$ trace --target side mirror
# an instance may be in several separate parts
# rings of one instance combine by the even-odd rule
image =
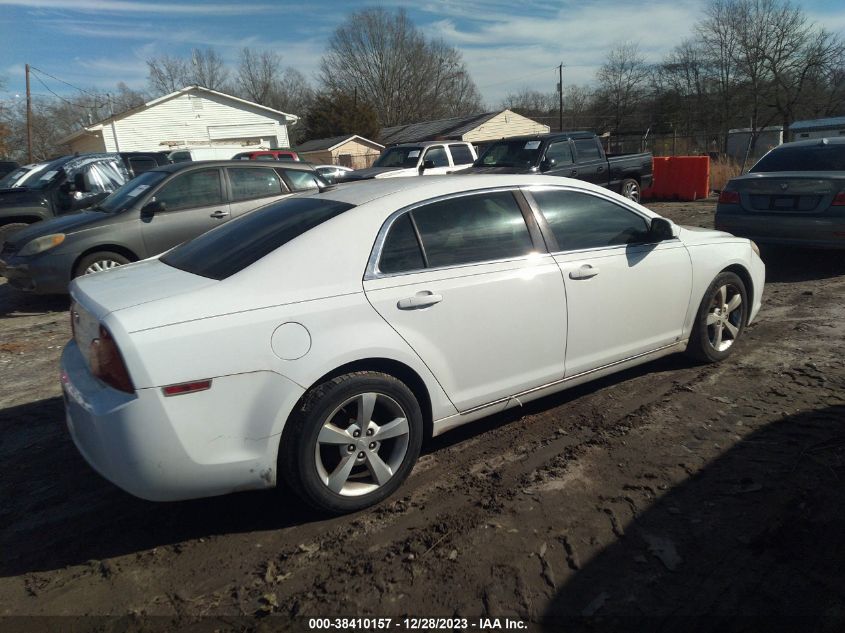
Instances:
[[[551,169],[556,165],[556,160],[552,158],[546,158],[541,162],[540,167],[540,171],[543,172],[549,171]]]
[[[83,172],[77,172],[73,178],[73,190],[77,192],[87,192],[88,189]]]
[[[166,211],[166,207],[165,203],[161,201],[157,201],[153,200],[145,205],[141,210],[141,217],[146,219],[151,218],[156,214]]]
[[[662,217],[658,217],[652,219],[648,234],[648,238],[649,242],[658,242],[671,239],[674,237],[672,223],[668,220]]]
[[[424,160],[423,164],[420,166],[419,170],[420,174],[422,174],[424,170],[434,168],[435,166],[434,162],[432,160],[428,159],[429,160]]]

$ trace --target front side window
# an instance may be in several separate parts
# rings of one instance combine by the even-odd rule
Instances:
[[[451,153],[454,165],[467,165],[472,163],[474,159],[470,150],[466,145],[460,144],[453,144],[448,146]]]
[[[525,168],[533,166],[537,163],[540,153],[541,141],[537,139],[529,140],[519,139],[501,141],[494,143],[487,148],[479,159],[479,163],[483,166],[498,167],[520,167]]]
[[[434,167],[449,167],[449,160],[446,151],[444,147],[432,147],[426,151],[424,158],[424,162],[431,161]]]
[[[554,160],[554,164],[559,165],[564,165],[573,163],[573,158],[571,146],[568,140],[552,143],[550,144],[545,155],[545,159],[548,161]]]
[[[383,152],[373,165],[375,167],[389,167],[412,168],[417,166],[422,148],[418,147],[403,146],[390,148]]]
[[[429,267],[450,266],[520,257],[529,254],[534,248],[526,223],[512,192],[492,192],[453,198],[419,207],[410,213],[417,228]]]
[[[545,218],[558,243],[559,250],[564,251],[638,243],[645,241],[649,226],[647,220],[638,214],[606,199],[587,193],[564,190],[545,190],[531,193]]]
[[[222,203],[223,199],[219,170],[215,169],[195,170],[177,176],[165,185],[156,193],[155,200],[164,203],[167,211],[207,206]]]
[[[325,185],[318,178],[314,172],[304,171],[291,169],[285,170],[285,174],[293,191],[301,191],[318,189]]]
[[[281,195],[284,190],[279,176],[275,170],[271,169],[247,168],[228,168],[228,172],[233,201],[247,200],[257,198]]]

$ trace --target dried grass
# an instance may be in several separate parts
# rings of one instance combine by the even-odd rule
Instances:
[[[731,158],[722,158],[717,160],[711,160],[710,169],[710,190],[720,192],[730,179],[740,175],[741,163]]]

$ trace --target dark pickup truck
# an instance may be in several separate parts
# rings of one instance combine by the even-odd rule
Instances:
[[[130,173],[121,157],[116,154],[101,153],[67,156],[36,166],[30,174],[10,188],[0,189],[0,249],[10,234],[35,222],[48,219],[86,208],[103,199],[130,179]]]
[[[652,153],[606,155],[598,137],[593,132],[563,132],[510,138],[492,142],[470,168],[455,173],[538,173],[575,178],[600,185],[617,192],[634,201],[639,201],[641,189],[650,186],[652,181]]]

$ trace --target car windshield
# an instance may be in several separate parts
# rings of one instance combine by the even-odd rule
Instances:
[[[32,168],[27,166],[23,166],[15,169],[9,173],[0,180],[0,189],[10,188],[15,186],[15,183],[31,170]]]
[[[18,183],[17,186],[25,186],[32,189],[43,189],[49,186],[53,182],[64,175],[63,168],[68,161],[64,159],[59,160],[44,164],[39,165],[29,174]]]
[[[288,198],[287,199],[258,209],[208,232],[175,248],[161,258],[163,263],[190,273],[217,280],[222,280],[244,269],[283,245],[324,222],[352,208],[352,204],[316,197]]]
[[[845,144],[819,145],[804,145],[792,147],[785,145],[779,147],[770,152],[762,158],[751,168],[750,172],[816,171],[845,171]]]
[[[541,140],[519,140],[501,141],[490,145],[478,160],[476,165],[495,167],[530,167],[536,165],[539,159],[541,148]]]
[[[412,168],[416,166],[422,151],[422,147],[396,147],[386,150],[375,162],[373,167],[395,167]]]
[[[147,171],[131,180],[112,193],[95,207],[92,210],[110,213],[118,213],[124,211],[134,204],[140,195],[158,184],[166,178],[168,174],[167,172],[152,171]]]

